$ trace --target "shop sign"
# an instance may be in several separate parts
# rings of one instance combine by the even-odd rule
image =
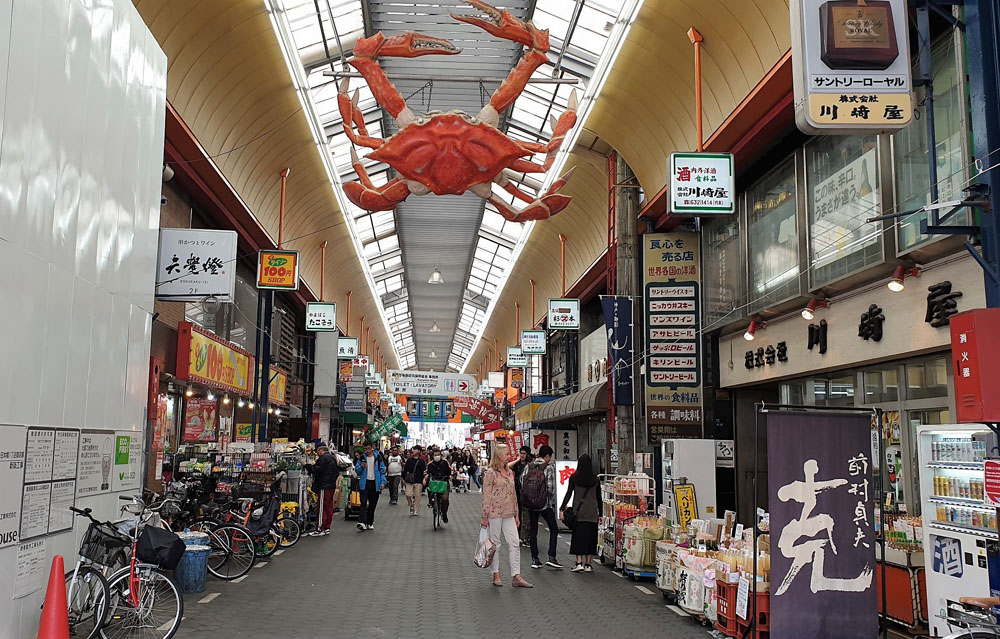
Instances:
[[[694,484],[673,484],[673,491],[676,519],[676,523],[680,524],[683,531],[690,524],[692,520],[698,518],[698,511],[695,488]]]
[[[268,250],[262,250],[258,252],[257,289],[292,290],[297,290],[299,285],[299,255],[297,251]]]
[[[698,233],[669,233],[665,234],[648,234],[643,236],[645,322],[647,343],[645,392],[648,442],[655,445],[662,439],[700,437],[702,432],[702,397],[700,345],[700,254]]]
[[[457,397],[452,401],[455,408],[467,414],[486,422],[499,421],[501,417],[499,411],[491,405],[478,399],[470,397]]]
[[[577,449],[577,432],[574,430],[556,430],[555,435],[555,445],[553,446],[556,459],[563,460],[575,460],[578,458]]]
[[[548,302],[547,328],[557,330],[579,330],[580,326],[580,300],[572,298],[550,298]]]
[[[768,484],[771,543],[771,631],[775,637],[842,638],[844,628],[852,628],[854,637],[875,639],[878,631],[875,579],[875,480],[870,453],[871,414],[843,414],[776,411],[768,414]],[[828,539],[828,543],[816,544],[816,538]]]
[[[521,352],[526,355],[541,354],[545,354],[547,345],[546,338],[546,334],[544,330],[522,330],[520,334],[521,338]]]
[[[510,384],[511,388],[520,389],[524,387],[524,369],[518,368],[509,369],[510,375]]]
[[[389,392],[407,395],[458,396],[467,396],[476,397],[478,390],[478,386],[473,376],[464,374],[450,373],[441,373],[430,371],[415,371],[389,370],[387,382]]]
[[[240,442],[250,442],[253,434],[252,423],[236,423],[236,432],[235,441]]]
[[[816,324],[809,324],[808,329],[807,350],[811,350],[815,347],[818,347],[818,352],[822,355],[827,352],[827,345],[828,323],[825,319]]]
[[[379,392],[377,388],[368,388],[367,394],[368,404],[373,407],[378,405],[380,400],[379,397]]]
[[[495,389],[502,389],[505,385],[504,376],[503,372],[495,371],[490,371],[488,374],[488,387]]]
[[[336,303],[319,302],[307,302],[305,325],[306,331],[337,331],[337,307]]]
[[[806,134],[851,134],[895,130],[907,126],[913,117],[911,70],[908,40],[907,0],[870,0],[866,3],[820,0],[791,0],[790,10],[794,103],[796,124]]]
[[[353,365],[351,360],[341,360],[339,363],[339,378],[342,383],[350,382],[353,377]]]
[[[200,301],[207,297],[214,297],[224,302],[232,302],[235,284],[237,249],[237,231],[189,229],[161,229],[160,234],[155,287],[155,298],[173,301]]]
[[[510,367],[523,367],[528,365],[528,357],[522,352],[522,347],[514,346],[508,346],[506,353],[506,364]]]
[[[885,318],[883,311],[877,304],[871,304],[866,312],[861,315],[858,331],[859,337],[866,341],[880,342],[883,336],[883,325]]]
[[[216,399],[190,397],[185,400],[185,423],[183,441],[188,442],[216,442],[216,428],[218,417],[218,405]]]
[[[346,337],[342,336],[338,338],[338,359],[352,359],[358,356],[359,352],[359,339],[356,337]]]
[[[716,440],[716,467],[721,468],[735,468],[735,444],[734,440]]]
[[[270,371],[272,372],[269,385],[268,398],[271,403],[283,404],[287,404],[287,374],[280,370],[272,366]]]
[[[668,168],[670,176],[671,202],[671,212],[679,214],[701,215],[730,214],[735,211],[733,155],[728,153],[671,153]]]
[[[607,337],[607,345],[610,356],[610,374],[613,391],[613,401],[615,405],[634,405],[633,380],[633,310],[631,297],[617,296],[607,296],[601,298]],[[650,304],[650,308],[672,303],[659,301]],[[686,365],[696,366],[695,358],[687,358]],[[683,302],[694,310],[696,302],[692,300]]]
[[[787,346],[785,342],[779,342],[775,345],[760,346],[756,350],[750,349],[745,352],[744,366],[749,370],[773,365],[777,362],[784,363],[788,361]]]
[[[224,342],[219,338],[189,322],[181,322],[178,327],[177,372],[178,379],[196,381],[209,386],[246,395],[250,393],[251,382],[251,357],[247,352]]]
[[[932,555],[932,572],[960,579],[964,573],[962,546],[960,539],[934,534],[930,536]]]
[[[950,318],[958,312],[956,300],[962,296],[962,292],[956,291],[952,292],[952,283],[948,280],[933,285],[928,288],[925,322],[936,328],[949,325]]]
[[[984,484],[985,502],[988,506],[995,507],[1000,507],[1000,460],[985,460],[985,477]]]
[[[567,494],[569,481],[578,468],[578,462],[575,458],[571,460],[559,460],[555,461],[556,490],[556,506],[561,505]],[[512,446],[512,454],[517,451],[519,447],[514,449]]]

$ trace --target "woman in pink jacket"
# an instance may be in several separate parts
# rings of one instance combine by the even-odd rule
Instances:
[[[508,447],[504,444],[498,444],[494,446],[492,459],[483,479],[482,526],[489,529],[489,537],[499,549],[501,530],[509,547],[509,552],[513,587],[532,588],[531,584],[524,580],[520,573],[520,553],[518,532],[519,524],[519,516],[514,487],[514,473],[506,466],[508,459]],[[499,551],[494,556],[491,567],[493,574],[493,585],[498,587],[503,585],[499,569]]]

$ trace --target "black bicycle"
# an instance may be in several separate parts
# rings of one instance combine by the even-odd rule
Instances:
[[[442,521],[442,506],[441,502],[444,494],[448,492],[448,480],[438,480],[430,479],[427,486],[428,498],[431,504],[433,512],[433,529],[436,530],[440,528]]]

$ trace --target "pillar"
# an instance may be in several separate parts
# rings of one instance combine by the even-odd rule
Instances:
[[[616,295],[636,297],[639,291],[637,256],[638,251],[637,218],[639,210],[638,189],[618,186],[616,196],[615,239],[616,243]],[[634,406],[617,407],[615,419],[615,431],[619,459],[618,472],[624,474],[632,471],[634,466],[634,452],[645,449],[645,423],[640,417],[637,421],[643,392],[642,379],[636,376],[634,386]],[[636,183],[634,173],[619,154],[617,158],[616,185]],[[634,356],[639,357],[643,351],[639,321],[633,321],[633,332]],[[633,365],[633,370],[637,372],[639,367]],[[635,312],[634,317],[639,318],[639,313]]]

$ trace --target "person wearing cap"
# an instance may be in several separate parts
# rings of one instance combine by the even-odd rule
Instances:
[[[317,529],[310,534],[310,536],[320,536],[330,534],[330,530],[335,507],[334,500],[339,472],[336,461],[325,443],[321,443],[317,448],[317,459],[311,468],[313,476],[313,489],[318,495],[317,502],[319,506],[319,512],[317,518]]]

